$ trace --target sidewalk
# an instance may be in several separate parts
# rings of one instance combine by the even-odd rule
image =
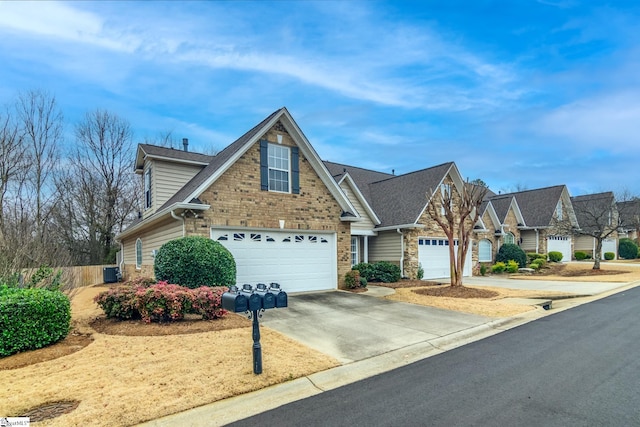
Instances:
[[[197,427],[220,426],[314,395],[376,375],[447,351],[472,342],[483,339],[542,317],[637,286],[640,282],[632,283],[615,283],[593,296],[564,300],[559,303],[554,302],[554,310],[546,311],[541,308],[513,317],[488,321],[482,324],[457,330],[446,335],[432,338],[375,356],[345,364],[338,367],[253,392],[220,401],[141,424],[140,427],[172,427],[177,425]],[[390,292],[386,289],[372,289],[370,296],[376,296],[376,291],[382,294]],[[575,283],[568,282],[579,294],[586,295],[584,286],[580,292]],[[526,282],[531,285],[536,284],[531,281]],[[556,288],[552,290],[566,290]]]

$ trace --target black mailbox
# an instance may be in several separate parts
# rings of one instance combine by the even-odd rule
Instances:
[[[268,290],[266,285],[261,283],[256,285],[256,294],[260,295],[262,299],[262,308],[267,309],[276,308],[276,297],[273,293]]]
[[[278,283],[271,283],[269,286],[269,291],[275,295],[275,306],[278,308],[284,308],[288,306],[288,298],[286,292],[282,291]]]
[[[248,306],[250,311],[260,310],[263,308],[261,295],[260,295],[256,293],[253,293],[249,295],[248,300]]]
[[[224,292],[221,298],[222,308],[231,312],[240,313],[249,310],[249,306],[248,297],[241,293]]]

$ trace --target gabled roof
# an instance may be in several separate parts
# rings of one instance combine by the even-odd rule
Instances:
[[[139,144],[138,146],[135,165],[135,169],[137,172],[141,172],[143,168],[145,159],[153,159],[170,161],[179,163],[206,166],[216,156],[213,156],[171,148],[148,144]]]
[[[490,201],[485,199],[482,203],[480,207],[480,215],[478,221],[482,227],[487,230],[497,230],[501,229],[502,223],[499,218],[496,212],[494,207]],[[484,215],[488,213],[490,218],[491,222],[490,224],[485,223],[483,219]],[[487,228],[488,225],[492,228]]]
[[[369,187],[369,184],[386,179],[395,177],[395,175],[366,169],[332,162],[326,161],[322,161],[337,182],[340,182],[347,173],[356,185],[367,202],[371,207],[372,203],[372,200]]]
[[[603,221],[614,220],[611,216],[615,207],[615,198],[613,192],[604,192],[573,197],[571,199],[579,226],[586,231],[595,231],[603,225]]]
[[[369,184],[369,189],[373,203],[374,209],[381,221],[380,227],[412,224],[416,223],[433,195],[445,178],[448,173],[453,170],[458,171],[453,162],[449,162],[437,166],[389,178]]]
[[[568,192],[565,185],[558,185],[556,186],[499,195],[495,198],[514,197],[525,221],[524,225],[529,228],[546,227],[550,227],[557,204],[564,197],[568,199],[566,201],[570,207],[570,200],[568,196]],[[569,212],[569,216],[573,216],[573,212]],[[494,198],[491,198],[492,204]]]
[[[623,228],[628,229],[635,229],[637,224],[640,222],[640,199],[635,199],[633,200],[617,202],[617,207],[620,217],[620,222]]]
[[[344,211],[353,213],[354,208],[344,195],[323,164],[318,155],[295,122],[286,108],[282,107],[271,114],[211,159],[208,165],[197,174],[164,204],[159,210],[163,209],[176,203],[188,203],[199,196],[209,187],[273,126],[279,121],[284,127],[297,144],[301,152],[307,159],[312,167],[318,174],[320,178]]]

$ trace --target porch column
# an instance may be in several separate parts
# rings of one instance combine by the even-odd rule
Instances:
[[[363,261],[364,263],[368,263],[368,236],[365,235],[364,238],[363,258]]]

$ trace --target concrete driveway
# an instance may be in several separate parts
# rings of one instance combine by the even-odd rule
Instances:
[[[491,318],[381,299],[365,294],[355,294],[343,291],[324,292],[289,295],[289,307],[285,309],[268,310],[264,313],[261,323],[323,353],[327,354],[344,363],[362,360],[422,342],[426,342],[469,329],[490,322]]]
[[[568,281],[534,280],[507,278],[509,277],[489,276],[485,277],[479,276],[466,277],[462,280],[465,285],[487,286],[501,287],[515,289],[534,290],[553,291],[573,293],[581,295],[595,295],[628,285],[628,283],[620,282],[590,282]]]

